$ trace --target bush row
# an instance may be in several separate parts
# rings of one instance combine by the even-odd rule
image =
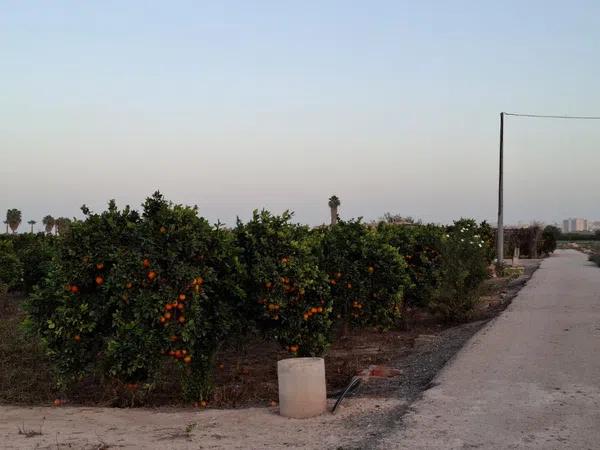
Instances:
[[[462,219],[451,226],[382,224],[372,228],[359,220],[341,221],[332,227],[311,228],[293,223],[291,214],[273,215],[266,211],[255,212],[252,219],[231,229],[211,225],[193,208],[170,204],[158,192],[144,203],[141,214],[128,208],[120,210],[110,201],[107,211],[96,215],[84,207],[85,220],[74,222],[67,233],[60,237],[46,275],[27,302],[28,328],[42,337],[56,366],[57,381],[65,387],[88,376],[107,377],[133,389],[151,389],[159,373],[167,367],[181,383],[186,400],[201,401],[210,396],[212,369],[216,352],[225,340],[256,332],[280,344],[293,355],[321,355],[333,339],[350,327],[373,326],[383,329],[395,326],[406,308],[427,308],[445,320],[463,319],[471,311],[479,284],[486,276],[491,259],[489,226]]]

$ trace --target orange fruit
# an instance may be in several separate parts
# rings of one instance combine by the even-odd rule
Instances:
[[[104,268],[104,263],[97,263],[96,265],[96,269],[99,270],[105,269]]]
[[[352,288],[352,284],[351,283],[347,283],[347,288],[350,289]]]
[[[150,260],[146,258],[146,259],[143,260],[143,267],[148,268],[150,265]]]
[[[75,294],[79,292],[79,288],[75,285],[71,285],[69,289],[71,293]]]
[[[129,282],[126,284],[126,288],[129,289],[131,289],[133,285],[131,284],[133,283]]]
[[[309,316],[306,312],[303,316],[304,320],[306,320],[310,317]]]
[[[336,285],[336,280],[332,279],[331,281],[330,279],[330,284],[332,285]]]
[[[167,231],[165,227],[163,226],[161,226],[159,230],[161,234],[162,232],[163,234]]]
[[[374,271],[375,270],[374,267],[370,266],[368,268],[368,273],[372,274]]]
[[[167,320],[164,316],[161,316],[159,320],[159,321],[161,324],[165,324]]]
[[[272,287],[272,282],[267,282],[266,281],[265,286],[267,289],[271,289]]]
[[[317,310],[318,313],[322,313],[323,311],[323,307],[318,307]]]
[[[73,339],[76,341],[74,342],[80,342],[81,340],[81,339],[80,335],[75,335]]]
[[[316,307],[312,307],[310,310],[310,312],[313,314],[315,314],[319,311],[318,310]]]
[[[163,317],[167,320],[170,320],[172,318],[172,314],[170,312],[166,312]]]
[[[177,309],[181,311],[185,310],[184,309],[184,305],[180,303],[178,304],[177,305]]]
[[[147,274],[147,278],[151,281],[155,279],[157,275],[156,272],[152,271],[149,271]]]
[[[180,294],[178,298],[180,302],[181,301],[185,301],[186,297],[185,294]]]
[[[170,311],[173,307],[173,305],[169,303],[165,305],[164,309],[168,311]]]
[[[183,315],[178,318],[178,322],[182,324],[185,323],[185,319],[186,320],[184,316]]]
[[[104,282],[104,278],[101,276],[97,276],[95,279],[96,284],[98,285],[102,285]]]
[[[186,364],[190,364],[192,360],[192,357],[189,355],[188,355],[184,357],[183,360]]]
[[[342,273],[341,272],[337,272],[336,274],[336,278],[338,278],[338,279],[342,277]]]

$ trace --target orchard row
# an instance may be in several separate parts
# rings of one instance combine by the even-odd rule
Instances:
[[[311,228],[293,223],[291,214],[273,215],[266,211],[255,212],[252,219],[231,229],[210,225],[194,208],[170,204],[157,193],[145,201],[142,212],[117,208],[113,201],[105,212],[96,215],[84,208],[85,220],[72,223],[67,233],[57,239],[44,278],[27,301],[28,327],[42,337],[55,365],[58,382],[65,386],[91,375],[102,374],[130,386],[150,385],[167,363],[180,377],[187,400],[204,401],[210,394],[214,357],[220,345],[233,337],[258,334],[281,345],[293,355],[321,355],[336,336],[351,327],[374,327],[385,329],[397,326],[408,309],[424,308],[446,320],[462,319],[471,311],[479,284],[485,279],[491,258],[492,231],[486,224],[478,225],[472,220],[460,220],[452,226],[380,224],[376,227],[364,225],[360,220],[342,221],[328,227]]]

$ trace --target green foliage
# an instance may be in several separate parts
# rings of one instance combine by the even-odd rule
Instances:
[[[92,214],[85,207],[86,220],[71,223],[68,233],[64,233],[58,255],[44,284],[36,291],[27,304],[30,327],[44,338],[56,367],[59,382],[64,386],[87,375],[99,373],[133,385],[150,382],[167,359],[172,360],[181,376],[187,398],[196,400],[205,398],[210,390],[210,371],[214,354],[234,322],[235,313],[243,294],[237,286],[240,270],[231,234],[210,226],[206,220],[198,217],[196,209],[170,204],[157,193],[145,202],[143,216],[127,208],[119,211],[114,202],[110,202],[108,210],[100,214]]]
[[[401,316],[404,301],[411,307],[427,308],[448,321],[467,317],[473,308],[478,286],[486,276],[491,254],[492,228],[463,219],[447,229],[433,225],[384,223],[373,229],[356,219],[312,230],[292,222],[292,214],[273,215],[266,211],[255,211],[251,220],[230,230],[211,225],[192,208],[166,202],[158,192],[146,200],[141,214],[127,207],[119,210],[113,200],[106,211],[97,214],[82,206],[85,219],[62,227],[58,237],[32,234],[0,240],[0,258],[7,262],[0,265],[0,278],[19,284],[22,268],[20,258],[27,267],[22,286],[34,290],[26,304],[28,328],[42,338],[56,373],[56,379],[63,390],[86,377],[102,378],[135,388],[152,389],[154,381],[165,374],[180,382],[186,400],[202,401],[209,397],[215,355],[222,342],[257,332],[299,356],[322,355],[332,340],[332,325],[393,327]]]
[[[554,226],[549,225],[544,228],[542,235],[542,251],[546,254],[552,253],[556,250],[557,244],[557,240],[560,239],[562,233],[560,229]]]
[[[357,221],[340,221],[335,225],[319,231],[321,238],[319,249],[321,266],[328,274],[333,298],[334,316],[346,323],[360,326],[371,325],[386,328],[393,326],[400,317],[404,288],[409,281],[406,271],[406,263],[395,248],[387,243],[385,239],[376,231]]]
[[[387,242],[394,247],[403,255],[407,262],[407,271],[410,281],[406,286],[405,302],[407,307],[417,307],[426,308],[438,295],[442,280],[443,268],[442,248],[445,231],[443,227],[434,225],[408,224],[383,223],[383,222],[378,225],[378,231]]]
[[[4,239],[0,240],[0,295],[4,295],[7,291],[18,287],[22,283],[23,268],[14,248],[12,241]]]
[[[285,212],[280,216],[275,216],[264,210],[254,212],[252,220],[245,224],[239,221],[235,230],[237,244],[242,250],[241,259],[247,271],[245,286],[247,301],[242,314],[251,320],[254,326],[268,337],[277,341],[293,354],[310,356],[321,355],[329,344],[329,333],[331,325],[331,300],[326,274],[320,270],[317,259],[313,250],[318,243],[306,227],[291,223],[292,214]]]
[[[442,254],[443,266],[441,288],[439,294],[430,304],[431,310],[445,320],[452,321],[467,319],[472,312],[478,298],[478,289],[482,281],[488,277],[489,253],[489,246],[482,236],[482,231],[472,219],[462,219],[455,222],[453,226],[449,227],[445,236]]]
[[[13,286],[14,289],[28,293],[32,292],[34,286],[40,282],[46,275],[50,268],[50,263],[55,253],[56,239],[52,236],[47,236],[42,233],[35,234],[27,233],[19,234],[4,235],[0,236],[0,240],[9,241],[12,245],[22,267],[22,278],[19,283]]]

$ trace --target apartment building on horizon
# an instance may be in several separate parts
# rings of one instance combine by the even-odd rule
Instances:
[[[566,233],[579,232],[584,232],[589,230],[588,225],[588,220],[581,218],[571,218],[563,220],[562,232]]]

